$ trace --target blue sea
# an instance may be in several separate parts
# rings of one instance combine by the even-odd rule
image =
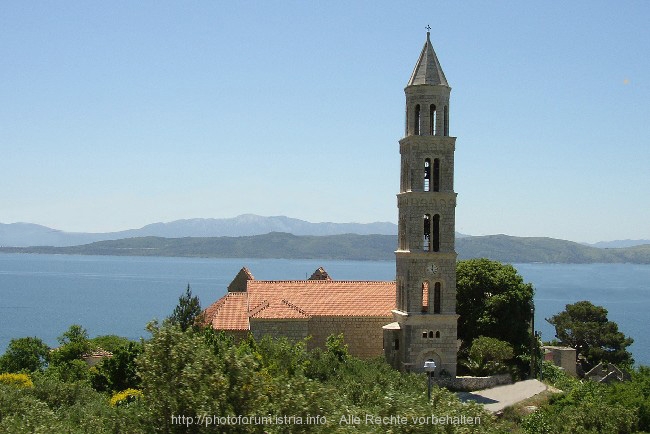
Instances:
[[[148,336],[144,326],[153,319],[161,320],[170,315],[188,283],[204,308],[225,294],[227,286],[243,265],[248,267],[256,279],[271,280],[304,279],[322,265],[335,280],[393,280],[395,275],[394,261],[347,261],[259,259],[218,259],[7,254],[0,254],[0,354],[12,338],[37,336],[53,347],[58,338],[71,324],[81,324],[91,336],[115,334],[133,339]],[[629,264],[514,264],[524,279],[535,287],[535,325],[545,341],[554,338],[554,330],[544,319],[564,310],[565,305],[581,300],[589,300],[608,309],[610,319],[618,323],[621,331],[635,340],[631,348],[637,364],[650,365],[650,339],[647,330],[650,308],[650,266]]]

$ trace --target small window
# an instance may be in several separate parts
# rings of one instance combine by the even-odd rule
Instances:
[[[433,163],[433,191],[435,192],[439,192],[440,190],[440,160],[436,158]]]
[[[429,307],[429,283],[425,281],[425,282],[422,283],[422,307],[421,311],[423,312],[427,312]]]
[[[449,136],[449,123],[448,110],[448,106],[445,106],[444,109],[444,136]]]
[[[395,339],[394,342],[394,348],[395,350],[399,350],[399,339]]]
[[[423,218],[423,251],[431,251],[431,218],[430,214],[425,214]]]
[[[435,336],[436,338],[440,338],[440,331],[436,331]]]
[[[433,338],[433,331],[429,331],[429,338]]]
[[[438,252],[440,249],[440,215],[436,214],[433,218],[433,235],[431,245],[427,250],[431,249],[435,252]],[[425,219],[425,226],[426,224],[426,217]]]
[[[434,286],[434,306],[433,310],[435,314],[439,314],[441,311],[441,286],[440,282],[436,282]]]
[[[430,106],[430,120],[429,118],[430,124],[430,135],[435,135],[436,133],[436,107],[433,103]]]
[[[415,106],[414,127],[414,135],[420,135],[421,117],[420,109],[420,105],[419,104]]]
[[[424,184],[423,189],[426,193],[426,191],[430,191],[431,187],[431,159],[427,158],[424,163]]]
[[[422,337],[425,338],[427,338],[427,332],[426,331],[422,333]]]

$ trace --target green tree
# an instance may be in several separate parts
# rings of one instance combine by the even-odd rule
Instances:
[[[36,371],[42,371],[48,362],[50,349],[42,340],[36,337],[26,337],[11,340],[4,355],[0,357],[0,372],[14,372],[27,371],[31,372]]]
[[[181,330],[185,331],[196,324],[202,311],[198,297],[193,295],[189,284],[188,283],[185,293],[179,297],[179,302],[169,319],[170,323],[180,326]]]
[[[93,349],[100,348],[107,351],[114,353],[119,349],[128,346],[132,341],[126,338],[115,335],[103,335],[90,339],[90,343]]]
[[[555,327],[557,339],[563,344],[576,349],[576,356],[584,358],[586,362],[584,368],[589,369],[602,361],[616,364],[625,367],[631,367],[634,362],[631,353],[627,351],[627,347],[633,343],[633,339],[627,337],[618,330],[618,325],[607,318],[607,310],[600,306],[596,306],[588,301],[580,301],[573,304],[567,304],[565,310],[546,320]]]
[[[56,339],[60,342],[60,346],[51,353],[51,362],[56,365],[74,360],[80,360],[84,354],[88,353],[92,348],[91,344],[89,340],[87,331],[80,325],[74,324],[69,327],[69,329]]]
[[[140,385],[140,378],[137,374],[136,358],[143,352],[143,347],[141,343],[129,342],[128,345],[119,347],[113,351],[113,356],[104,358],[98,365],[90,369],[91,373],[91,383],[96,390],[100,391],[104,391],[108,390],[114,392],[130,389],[139,389]]]
[[[472,374],[481,376],[507,372],[508,367],[505,362],[510,359],[512,359],[514,355],[512,346],[505,342],[495,338],[481,336],[473,341],[469,351],[468,357],[464,364],[469,369]]]
[[[462,340],[462,350],[466,353],[473,341],[480,336],[493,337],[507,342],[512,346],[516,355],[528,354],[531,337],[530,328],[531,310],[534,292],[532,285],[524,282],[513,266],[486,259],[473,259],[457,262],[457,311],[459,315],[458,326],[458,338]]]

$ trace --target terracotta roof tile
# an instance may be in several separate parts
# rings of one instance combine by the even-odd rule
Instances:
[[[259,300],[268,300],[281,299],[301,310],[309,316],[391,316],[391,310],[395,308],[395,282],[311,280],[303,281],[257,281],[247,281],[247,292],[249,296],[251,305],[259,304]]]
[[[211,324],[213,328],[220,330],[249,330],[247,310],[248,300],[248,294],[244,292],[242,293],[232,292],[227,294],[205,310],[206,323]]]
[[[316,316],[351,316],[392,317],[391,311],[395,308],[396,285],[394,281],[344,281],[322,280],[274,281],[247,280],[245,292],[230,292],[207,308],[205,312],[206,323],[212,324],[215,329],[230,330],[249,330],[249,318],[260,319],[280,319],[284,318],[305,319]]]

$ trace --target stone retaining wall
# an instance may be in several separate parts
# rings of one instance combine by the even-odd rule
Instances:
[[[434,378],[434,383],[441,387],[445,387],[451,390],[458,391],[472,391],[485,389],[495,387],[501,385],[512,384],[512,379],[510,374],[501,374],[487,377],[476,377],[462,376],[453,378],[447,377],[440,377]]]

